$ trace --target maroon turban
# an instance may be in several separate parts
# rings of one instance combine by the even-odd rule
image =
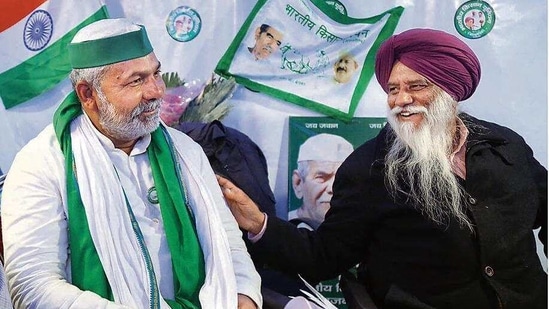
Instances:
[[[411,29],[391,37],[382,44],[377,52],[375,68],[376,77],[382,88],[388,93],[387,85],[394,62],[399,61],[404,65],[422,75],[448,93],[459,102],[465,100],[473,94],[479,82],[481,74],[480,63],[473,51],[463,42],[456,37],[443,31],[428,29]]]

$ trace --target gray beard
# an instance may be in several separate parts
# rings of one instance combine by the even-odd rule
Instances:
[[[454,142],[454,130],[457,118],[457,103],[445,91],[439,91],[432,102],[427,108],[419,107],[417,108],[424,111],[424,118],[417,128],[411,122],[399,122],[396,115],[400,110],[389,111],[388,120],[395,138],[386,157],[386,185],[391,195],[395,198],[404,196],[407,203],[410,203],[427,218],[438,224],[448,224],[451,217],[457,219],[461,226],[465,226],[472,231],[472,225],[465,212],[465,205],[464,192],[452,170],[452,166],[449,157],[452,151]]]
[[[119,140],[126,141],[134,140],[154,131],[158,127],[160,120],[159,111],[160,111],[159,107],[161,103],[161,99],[146,103],[141,103],[133,110],[128,114],[124,114],[116,110],[113,104],[108,101],[101,89],[96,89],[98,95],[99,101],[98,107],[99,111],[99,123],[108,135]],[[139,119],[139,116],[143,111],[157,109],[157,113],[144,121]]]

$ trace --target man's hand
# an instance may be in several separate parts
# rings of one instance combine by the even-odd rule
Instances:
[[[265,218],[265,214],[261,212],[257,205],[250,198],[247,194],[237,187],[229,180],[218,175],[217,179],[223,194],[232,213],[241,228],[254,234],[258,234],[261,230],[263,226]]]
[[[238,309],[257,309],[257,306],[253,300],[247,296],[243,294],[238,294]]]

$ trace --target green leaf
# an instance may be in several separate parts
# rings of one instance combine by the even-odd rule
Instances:
[[[180,118],[180,122],[210,122],[214,120],[220,120],[226,116],[230,110],[231,106],[227,103],[237,86],[235,79],[232,77],[225,79],[220,77],[218,78],[212,78],[211,82],[204,87],[203,93],[193,100],[189,104]]]
[[[179,76],[177,72],[167,72],[162,74],[162,78],[166,86],[166,88],[173,88],[181,86],[184,84],[184,80],[182,80]]]

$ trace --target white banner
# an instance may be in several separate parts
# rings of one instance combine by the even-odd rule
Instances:
[[[393,33],[404,8],[399,6],[377,15],[355,19],[344,15],[321,0],[304,1],[296,0],[261,0],[255,7],[216,68],[216,72],[224,76],[234,76],[236,81],[249,88],[292,103],[300,105],[343,120],[351,119],[373,74],[374,60],[378,45]]]
[[[350,18],[374,16],[401,5],[404,9],[394,33],[416,27],[426,27],[444,30],[461,38],[475,51],[482,64],[482,78],[475,94],[460,105],[464,110],[479,118],[493,121],[511,128],[521,134],[533,149],[535,156],[543,165],[547,167],[547,1],[533,0],[491,0],[474,2],[489,5],[493,10],[493,23],[491,29],[479,37],[473,37],[479,33],[476,29],[461,35],[467,17],[471,17],[475,7],[464,8],[468,1],[398,0],[378,0],[365,2],[352,0],[325,0]],[[257,1],[214,0],[164,1],[160,3],[152,1],[106,0],[106,4],[111,17],[125,16],[145,25],[164,72],[177,72],[183,78],[189,81],[197,79],[204,80],[211,74],[255,5]],[[268,164],[270,181],[276,196],[279,214],[283,216],[287,210],[288,116],[322,116],[323,114],[304,107],[239,87],[231,99],[232,109],[222,123],[248,135],[264,151]],[[67,82],[48,93],[6,111],[0,105],[0,169],[7,171],[17,151],[50,122],[55,107],[71,86]],[[182,6],[190,8],[200,16],[201,24],[200,32],[190,41],[177,41],[171,37],[166,26],[167,19],[174,10]],[[354,114],[357,117],[385,117],[386,95],[373,78],[367,86]],[[480,25],[479,15],[473,24]],[[193,22],[194,13],[188,16]]]

